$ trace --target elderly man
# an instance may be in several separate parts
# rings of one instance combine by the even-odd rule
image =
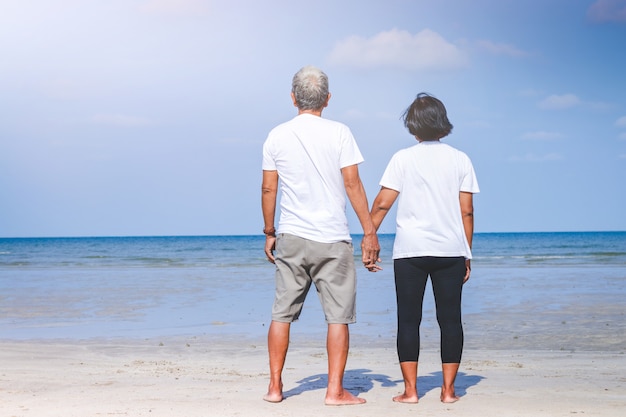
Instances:
[[[358,172],[358,165],[363,158],[349,128],[341,123],[322,118],[322,111],[329,103],[328,77],[318,68],[306,66],[293,76],[291,97],[299,112],[296,117],[274,128],[269,134],[263,147],[262,211],[264,220],[265,252],[268,260],[276,265],[276,289],[268,338],[270,373],[269,389],[263,400],[279,403],[283,398],[282,373],[288,348],[291,322],[298,319],[311,283],[316,287],[327,322],[328,384],[325,399],[326,405],[341,405],[360,404],[366,402],[344,389],[343,379],[349,348],[349,335],[348,324],[355,322],[356,274],[351,239],[345,212],[347,195],[362,227],[364,235],[361,244],[363,265],[370,271],[376,271],[380,247],[368,209],[367,197]],[[277,230],[274,226],[276,201],[279,184],[281,188],[280,216]]]

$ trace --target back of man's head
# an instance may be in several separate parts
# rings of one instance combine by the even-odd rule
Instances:
[[[319,110],[325,107],[328,99],[329,89],[328,76],[321,70],[313,66],[305,66],[294,75],[292,82],[292,92],[295,98],[296,104],[299,110]]]

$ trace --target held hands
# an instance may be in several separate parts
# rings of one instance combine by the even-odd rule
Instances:
[[[361,244],[362,256],[362,260],[365,267],[367,269],[371,272],[376,272],[383,269],[375,263],[382,261],[379,257],[380,247],[376,234],[364,236]],[[276,236],[266,235],[266,239],[264,251],[269,262],[275,263],[275,258],[273,253],[275,249]]]
[[[380,251],[380,247],[376,233],[369,235],[364,235],[361,243],[362,257],[363,266],[371,272],[376,272],[383,269],[379,265],[375,264],[382,261],[379,256]]]

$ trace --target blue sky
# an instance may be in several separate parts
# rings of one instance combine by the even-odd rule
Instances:
[[[443,100],[455,129],[444,141],[465,151],[473,160],[482,192],[475,197],[476,232],[626,230],[626,0],[449,0],[321,1],[111,0],[101,2],[78,0],[5,0],[0,3],[0,227],[1,237],[260,234],[261,145],[271,127],[296,115],[289,98],[291,78],[300,67],[312,63],[328,73],[333,97],[323,116],[349,124],[366,159],[359,168],[371,202],[379,189],[378,182],[392,153],[415,143],[399,118],[418,92],[426,91]],[[394,232],[393,218],[385,219],[381,232]],[[359,233],[358,223],[348,207],[353,232]]]

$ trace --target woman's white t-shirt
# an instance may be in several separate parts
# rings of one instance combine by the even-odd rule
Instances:
[[[446,144],[436,141],[425,141],[411,147],[398,151],[391,159],[380,181],[380,185],[399,192],[396,225],[396,234],[393,251],[393,259],[424,256],[448,257],[463,256],[470,259],[472,255],[464,230],[459,199],[460,192],[478,193],[479,189],[472,163],[466,154]]]

